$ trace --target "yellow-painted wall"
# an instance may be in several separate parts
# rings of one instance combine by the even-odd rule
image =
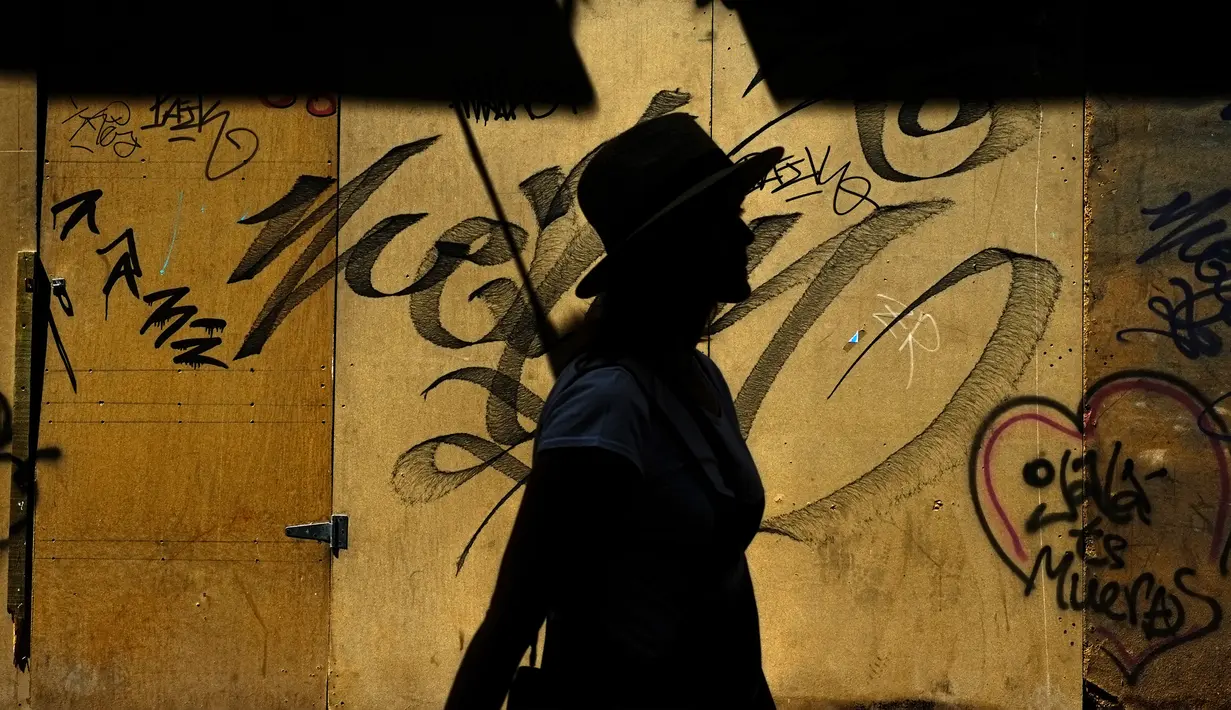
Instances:
[[[782,144],[788,154],[770,182],[746,201],[746,215],[772,243],[753,272],[754,299],[724,317],[711,349],[732,387],[767,489],[766,526],[748,553],[761,605],[767,674],[782,708],[881,700],[929,699],[969,706],[1075,707],[1080,701],[1080,615],[1059,613],[1045,593],[1031,595],[997,556],[973,509],[967,459],[982,420],[1003,400],[1029,392],[1068,401],[1081,389],[1081,106],[1079,102],[962,105],[969,124],[944,131],[960,112],[958,105],[928,102],[917,121],[935,134],[914,138],[902,131],[903,108],[821,100],[781,119],[795,104],[775,104],[762,84],[746,92],[756,67],[734,15],[624,3],[604,13],[579,7],[577,41],[599,97],[597,109],[575,115],[565,106],[543,119],[477,120],[473,128],[511,221],[524,232],[532,277],[556,318],[582,308],[570,292],[598,249],[571,193],[576,168],[590,151],[649,112],[672,110],[693,114],[722,147],[744,153]],[[339,285],[334,507],[352,514],[354,547],[335,562],[332,701],[360,707],[432,707],[444,697],[467,641],[481,620],[518,497],[497,511],[458,570],[458,559],[476,529],[528,464],[536,407],[552,383],[542,357],[525,357],[526,316],[504,319],[516,297],[516,270],[507,258],[496,265],[464,264],[429,293],[372,299]],[[341,231],[344,250],[390,214],[428,213],[389,243],[371,271],[378,290],[392,294],[427,273],[436,240],[461,241],[457,225],[493,215],[452,113],[446,107],[410,108],[350,100],[342,108],[341,180],[350,180],[396,145],[439,136],[392,175]],[[952,282],[877,342],[868,344],[905,305],[948,277]],[[525,386],[516,415],[500,397],[502,375]],[[472,475],[464,470],[514,444],[512,458]],[[860,353],[867,353],[831,397],[831,390]],[[538,219],[535,204],[560,206]]]
[[[1164,701],[1194,707],[1231,706],[1217,670],[1228,655],[1220,618],[1227,505],[1225,429],[1199,413],[1228,388],[1221,349],[1186,358],[1170,336],[1120,330],[1163,326],[1149,304],[1179,275],[1195,285],[1226,257],[1211,251],[1201,273],[1173,249],[1139,265],[1138,256],[1180,222],[1153,229],[1140,210],[1222,190],[1223,106],[1064,101],[776,104],[762,84],[737,18],[721,6],[664,8],[628,0],[578,6],[574,35],[598,97],[596,106],[471,107],[473,129],[540,296],[559,320],[585,307],[571,290],[602,249],[572,193],[588,154],[637,120],[673,111],[691,114],[736,156],[781,144],[788,155],[744,207],[758,237],[751,299],[720,316],[710,348],[730,384],[767,492],[765,529],[748,551],[760,605],[766,673],[780,708],[824,708],[909,700],[945,707],[1078,708],[1088,690],[1145,707]],[[518,278],[450,107],[326,97],[242,99],[176,96],[124,100],[55,96],[48,103],[41,250],[50,275],[67,277],[74,315],[51,299],[78,387],[51,346],[41,428],[65,458],[41,467],[36,534],[33,706],[438,708],[485,607],[519,496],[507,500],[460,559],[483,520],[528,468],[531,433],[552,377],[532,337]],[[324,520],[331,511],[350,515],[350,546],[332,561],[321,544],[287,540],[284,525]],[[1093,450],[1102,474],[1120,442],[1107,490],[1075,487]],[[171,288],[196,309],[171,337],[180,312],[152,316]],[[96,213],[60,235],[80,202],[52,208],[99,188]],[[134,298],[121,260],[130,226],[141,258]],[[470,258],[445,270],[438,242],[469,244]],[[218,337],[204,362],[176,339]],[[1141,491],[1122,473],[1131,456]]]

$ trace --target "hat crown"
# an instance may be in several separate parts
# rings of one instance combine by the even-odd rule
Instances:
[[[584,170],[578,185],[578,203],[585,217],[598,234],[608,252],[690,188],[716,173],[734,164],[690,114],[673,113],[642,122],[615,137],[602,146]]]

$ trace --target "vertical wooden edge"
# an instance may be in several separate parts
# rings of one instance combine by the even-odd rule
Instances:
[[[11,464],[8,513],[6,609],[12,628],[12,638],[9,656],[13,665],[5,665],[6,673],[12,673],[14,679],[11,684],[16,707],[29,707],[30,683],[28,668],[17,664],[18,649],[29,646],[21,640],[29,637],[30,620],[29,611],[30,588],[29,543],[32,537],[32,528],[28,523],[18,526],[17,521],[29,519],[28,481],[32,480],[33,470],[23,464],[29,449],[32,386],[31,349],[33,330],[34,277],[37,255],[35,251],[24,250],[17,253],[14,301],[15,305],[13,395],[11,407],[12,440],[10,450],[16,458]]]
[[[13,297],[20,278],[18,262],[20,252],[27,251],[33,255],[37,242],[36,227],[36,188],[40,171],[38,163],[39,135],[37,100],[37,78],[33,73],[4,71],[0,75],[0,203],[4,207],[0,214],[0,393],[9,401],[18,391],[21,367],[14,358],[19,348],[8,336],[15,331],[19,305]],[[29,707],[29,675],[11,665],[16,637],[11,618],[5,617],[3,634],[8,636],[10,645],[0,677],[0,707]],[[7,490],[0,486],[0,511],[7,511]],[[0,552],[0,561],[8,557],[7,544]],[[9,525],[8,515],[0,514],[7,529]],[[17,442],[11,442],[14,448],[4,447],[4,452],[15,451]]]
[[[329,457],[329,509],[331,513],[350,514],[346,511],[338,509],[338,499],[336,488],[338,481],[336,476],[337,458],[338,352],[339,300],[343,273],[335,273],[333,280],[333,303],[332,334],[330,350]],[[334,706],[332,697],[336,680],[335,675],[334,594],[337,556],[336,552],[327,556],[328,564],[327,584],[329,609],[326,624],[326,640],[324,696],[323,710],[331,710]],[[340,186],[345,178],[342,171],[342,152],[344,104],[344,97],[340,93],[336,97],[336,123],[334,157],[334,178]],[[335,262],[342,253],[342,234],[338,233],[334,239]],[[333,196],[335,211],[340,207],[340,188]],[[349,548],[349,523],[347,533]]]
[[[8,561],[8,579],[6,599],[6,610],[18,628],[29,619],[25,601],[28,583],[26,578],[27,540],[24,526],[19,526],[17,522],[27,518],[29,501],[24,477],[28,474],[22,464],[30,443],[31,346],[33,311],[34,269],[36,255],[34,251],[19,251],[17,257],[17,274],[15,300],[16,312],[14,336],[14,384],[11,412],[12,435],[11,450],[15,459],[11,465],[9,509]]]
[[[1082,292],[1081,363],[1081,393],[1087,392],[1089,384],[1087,361],[1087,352],[1089,347],[1090,311],[1091,302],[1090,245],[1089,234],[1092,217],[1089,192],[1089,178],[1092,168],[1093,105],[1088,95],[1082,100],[1082,173],[1081,178],[1082,200],[1081,249]],[[1089,657],[1087,642],[1088,625],[1086,621],[1087,615],[1083,612],[1080,632],[1082,645],[1081,664],[1082,694],[1084,699],[1085,681],[1088,675]],[[1081,505],[1082,525],[1086,524],[1088,505]],[[1082,447],[1084,453],[1084,441]]]

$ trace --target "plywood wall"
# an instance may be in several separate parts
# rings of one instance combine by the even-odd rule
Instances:
[[[780,236],[752,273],[754,299],[724,316],[711,350],[732,386],[768,491],[767,528],[749,551],[761,605],[767,674],[782,707],[819,707],[877,700],[927,699],[965,706],[1074,707],[1080,696],[1080,615],[1058,613],[1045,593],[1027,595],[980,523],[968,473],[969,452],[983,421],[1001,401],[1028,392],[1066,400],[1081,387],[1081,103],[928,104],[914,109],[823,100],[808,106],[775,105],[763,86],[750,86],[756,68],[735,16],[681,6],[670,12],[633,2],[579,7],[577,38],[601,103],[590,112],[517,106],[516,119],[478,116],[473,126],[510,219],[518,225],[537,288],[557,319],[582,307],[570,292],[599,249],[571,194],[578,171],[593,148],[646,115],[675,110],[695,115],[722,146],[745,152],[782,144],[788,153],[773,179],[746,201],[747,218]],[[455,120],[448,109],[347,102],[342,113],[341,180],[351,180],[403,145],[410,155],[343,227],[341,248],[367,253],[384,226],[379,257],[356,266],[338,293],[336,503],[353,517],[353,548],[335,563],[332,704],[338,707],[437,707],[485,608],[518,497],[501,506],[457,568],[470,537],[529,463],[529,434],[552,381],[540,356],[524,351],[528,323],[518,320],[518,284]],[[485,257],[462,265],[428,292],[393,296],[428,273],[438,240],[481,244]],[[936,293],[872,346],[890,319],[931,288]],[[500,400],[504,377],[526,388],[516,414]],[[499,447],[514,448],[491,469],[469,469]],[[861,353],[859,362],[831,398],[830,392]]]
[[[766,673],[780,708],[836,708],[905,700],[945,707],[1070,708],[1089,702],[1226,707],[1218,669],[1229,653],[1221,622],[1228,529],[1223,280],[1227,259],[1220,237],[1229,110],[1221,103],[1169,104],[1107,101],[774,102],[762,84],[736,17],[717,3],[701,8],[622,1],[578,4],[575,37],[599,99],[595,107],[468,104],[467,113],[540,295],[557,321],[586,307],[571,292],[602,247],[575,204],[576,181],[596,147],[641,119],[671,112],[691,113],[734,156],[781,144],[787,156],[744,207],[768,248],[755,259],[753,298],[721,315],[709,350],[730,383],[768,494],[765,527],[748,552],[760,603]],[[262,101],[203,97],[53,97],[48,105],[41,245],[50,276],[65,278],[72,309],[51,303],[74,375],[50,346],[41,442],[62,447],[64,459],[42,468],[36,535],[33,683],[35,706],[438,708],[485,609],[519,496],[500,502],[527,469],[535,422],[553,379],[532,341],[521,286],[451,108],[350,98],[269,96]],[[8,294],[13,250],[33,243],[32,83],[1,83],[0,165],[4,175]],[[333,511],[351,516],[350,547],[332,561],[321,544],[286,540],[283,525],[324,520]],[[1177,281],[1205,292],[1194,316],[1177,314]],[[440,243],[468,244],[470,258],[442,269]],[[171,337],[181,315],[158,305],[197,307]],[[1076,482],[1092,467],[1104,477],[1082,488]]]
[[[330,509],[333,307],[330,288],[293,311],[285,329],[259,344],[268,310],[299,282],[286,276],[292,259],[325,268],[334,256],[332,247],[303,257],[299,240],[278,233],[311,205],[283,200],[301,174],[317,176],[296,198],[334,183],[337,116],[315,117],[300,104],[281,110],[259,101],[180,94],[129,98],[57,96],[48,101],[41,255],[50,276],[64,280],[66,294],[50,302],[64,354],[50,345],[40,421],[43,441],[61,446],[63,458],[40,468],[34,561],[33,696],[39,707],[310,707],[325,702],[329,572],[327,547],[286,539],[283,526],[327,519]],[[333,211],[331,198],[323,197],[323,215]]]
[[[1132,707],[1228,707],[1229,700],[1224,671],[1231,649],[1223,618],[1228,598],[1228,515],[1231,511],[1227,417],[1229,312],[1227,270],[1231,255],[1225,224],[1231,202],[1231,110],[1227,101],[1120,100],[1095,96],[1090,102],[1088,198],[1090,217],[1088,237],[1090,285],[1086,335],[1087,385],[1097,426],[1086,445],[1100,455],[1100,474],[1120,479],[1131,473],[1142,484],[1138,501],[1087,501],[1087,527],[1097,520],[1105,541],[1118,535],[1124,566],[1089,567],[1087,580],[1099,579],[1100,599],[1118,586],[1126,596],[1111,604],[1085,609],[1091,643],[1086,660],[1088,681]],[[1105,544],[1096,546],[1095,560],[1107,559]],[[1121,480],[1115,487],[1132,490],[1136,487]]]

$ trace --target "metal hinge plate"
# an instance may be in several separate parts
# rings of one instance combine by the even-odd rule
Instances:
[[[344,514],[334,514],[329,521],[325,522],[291,525],[285,527],[285,535],[292,538],[321,541],[329,545],[334,556],[337,557],[339,550],[348,548],[348,516]]]
[[[29,452],[32,374],[32,349],[34,325],[34,302],[36,253],[31,251],[18,252],[17,275],[14,377],[16,386],[10,416],[11,436],[10,451],[14,459],[11,472],[8,550],[7,611],[12,617],[19,634],[29,618],[28,606],[30,577],[27,558],[32,537],[30,533],[32,513],[28,508],[34,473],[33,465],[21,465]]]

